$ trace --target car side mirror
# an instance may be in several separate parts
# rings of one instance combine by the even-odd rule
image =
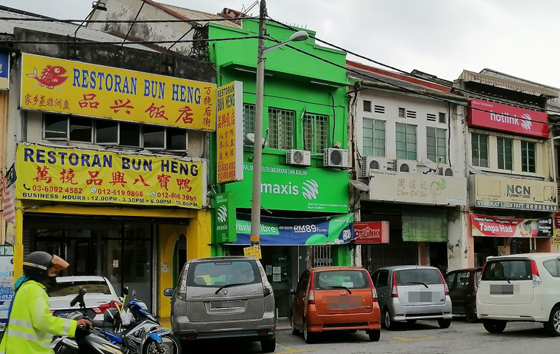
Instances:
[[[166,297],[172,297],[173,293],[173,289],[172,288],[168,288],[164,290],[163,295]]]

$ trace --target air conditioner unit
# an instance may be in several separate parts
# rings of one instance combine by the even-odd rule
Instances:
[[[417,161],[413,160],[404,160],[400,159],[402,160],[397,160],[397,167],[396,172],[415,173],[417,173]]]
[[[324,167],[336,168],[347,169],[348,167],[348,150],[343,149],[331,148],[327,148],[324,152]]]
[[[368,178],[370,175],[370,170],[391,171],[395,171],[395,161],[384,157],[364,156],[366,157],[362,157],[361,173],[360,177],[364,178]]]
[[[302,150],[297,150],[291,149],[293,150],[287,150],[286,153],[286,165],[305,166],[311,166],[311,158],[310,151]]]
[[[438,169],[437,173],[440,175],[445,176],[452,177],[456,174],[454,170],[450,167],[442,167]]]

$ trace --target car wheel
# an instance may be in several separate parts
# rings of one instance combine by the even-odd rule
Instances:
[[[293,336],[294,335],[299,335],[300,333],[300,331],[296,329],[293,318],[293,316],[291,313],[290,318],[290,323]]]
[[[384,312],[383,321],[385,328],[389,330],[395,330],[396,328],[396,323],[393,321],[392,321],[390,312],[388,308],[386,308]]]
[[[375,330],[373,331],[369,331],[368,333],[370,341],[372,341],[376,342],[380,340],[380,335],[381,331],[379,330]]]
[[[440,327],[441,328],[445,329],[450,327],[451,323],[451,319],[438,319],[438,323]]]
[[[261,341],[261,349],[263,353],[271,353],[275,351],[276,345],[276,340],[274,339],[269,340]]]
[[[501,333],[505,330],[507,323],[506,321],[494,320],[484,320],[483,323],[484,328],[490,333],[492,333],[496,334]]]
[[[545,323],[544,324],[545,329],[549,335],[554,336],[560,336],[560,306],[555,306],[557,307],[554,307],[550,315],[549,321]]]
[[[308,331],[308,327],[306,322],[304,322],[303,334],[304,340],[307,344],[311,344],[315,342],[316,336],[316,334]]]
[[[465,307],[465,313],[467,322],[472,323],[474,323],[478,321],[478,320],[475,308],[474,307],[472,304],[467,304]]]

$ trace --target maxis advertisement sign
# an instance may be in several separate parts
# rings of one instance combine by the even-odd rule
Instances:
[[[162,206],[169,206],[199,209],[206,205],[205,191],[206,187],[206,162],[202,160],[196,161],[187,161],[171,158],[140,155],[127,155],[104,151],[97,151],[81,149],[44,147],[36,145],[18,145],[17,150],[16,173],[16,198],[21,199],[41,200],[65,202],[105,203]]]
[[[262,170],[261,195],[261,204],[263,208],[274,210],[311,211],[340,213],[348,213],[348,195],[349,176],[347,171],[333,170],[317,168],[298,168],[286,166],[269,166],[263,165]],[[253,164],[244,164],[244,174],[243,181],[227,185],[226,190],[236,192],[236,203],[238,208],[251,208],[251,203],[253,176]]]
[[[544,113],[483,100],[475,99],[470,101],[468,112],[468,122],[469,126],[498,130],[521,135],[548,138],[549,133],[548,124],[548,115]]]

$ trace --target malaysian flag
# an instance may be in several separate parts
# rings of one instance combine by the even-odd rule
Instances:
[[[16,178],[15,167],[13,164],[2,181],[3,198],[2,202],[3,204],[3,208],[2,212],[4,220],[7,222],[15,223],[16,219],[15,214],[15,182]]]

